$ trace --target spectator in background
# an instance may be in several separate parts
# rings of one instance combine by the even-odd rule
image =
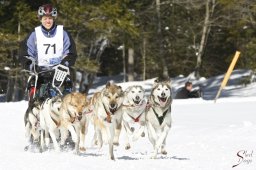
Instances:
[[[185,83],[185,86],[180,89],[177,93],[175,97],[177,99],[182,99],[193,98],[197,98],[201,97],[201,93],[200,90],[192,90],[193,88],[192,82],[189,82],[189,81]]]

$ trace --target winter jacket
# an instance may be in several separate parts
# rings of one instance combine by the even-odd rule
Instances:
[[[28,59],[24,56],[32,56],[36,61],[38,56],[37,50],[36,41],[37,43],[35,30],[34,29],[20,44],[19,57],[19,61],[21,62],[24,69],[29,69],[30,63],[31,65],[31,60]],[[64,29],[63,30],[63,56],[65,56],[67,57],[63,58],[61,62],[62,64],[66,63],[66,65],[71,66],[73,66],[75,63],[77,57],[76,48],[75,44],[70,34]],[[41,25],[41,29],[43,33],[46,37],[54,37],[56,33],[57,27],[58,26],[54,24],[52,28],[48,31]]]
[[[200,94],[200,90],[198,90],[190,91],[188,90],[184,87],[180,89],[177,93],[175,97],[175,99],[183,99],[192,98],[196,98],[201,97]]]

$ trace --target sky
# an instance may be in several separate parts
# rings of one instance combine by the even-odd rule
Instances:
[[[150,170],[210,170],[256,170],[256,114],[255,110],[256,98],[256,83],[245,85],[240,81],[251,73],[246,70],[235,70],[231,77],[228,86],[224,88],[220,97],[215,104],[214,99],[224,75],[196,80],[192,78],[180,76],[172,79],[173,97],[175,93],[188,79],[193,82],[195,88],[202,87],[204,94],[203,98],[191,99],[174,99],[172,105],[172,127],[168,135],[166,148],[168,153],[167,155],[158,154],[156,159],[150,159],[153,150],[152,146],[148,139],[147,132],[145,137],[131,143],[131,150],[125,150],[124,137],[123,131],[121,132],[120,141],[120,145],[114,148],[115,161],[110,160],[108,154],[108,146],[104,144],[101,149],[91,144],[94,131],[93,125],[89,125],[88,133],[85,139],[86,152],[76,156],[72,151],[56,152],[52,149],[42,153],[39,153],[32,149],[28,151],[23,151],[26,144],[23,118],[27,105],[27,101],[4,103],[0,103],[0,127],[1,131],[0,142],[0,170],[28,170],[32,169],[43,170],[59,170],[74,169],[78,170],[87,169],[94,170],[105,169],[118,170],[122,169],[135,170],[145,169]],[[153,79],[136,82],[117,83],[124,89],[134,84],[144,86],[148,95],[152,87]],[[90,90],[90,94],[100,90],[105,85],[102,81],[102,85],[98,84]]]

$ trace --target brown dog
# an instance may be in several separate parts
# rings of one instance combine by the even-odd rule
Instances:
[[[96,138],[98,144],[99,144],[101,148],[103,143],[104,142],[109,144],[109,151],[110,157],[113,161],[114,159],[113,148],[113,144],[118,144],[118,137],[121,129],[122,113],[121,109],[123,101],[124,96],[123,91],[121,87],[115,84],[112,84],[108,82],[101,92],[95,93],[95,94],[91,100],[91,102],[93,105],[93,121],[96,133],[95,139]]]
[[[84,142],[85,134],[87,133],[88,121],[87,117],[86,117],[85,113],[89,111],[89,102],[85,94],[83,94],[78,92],[75,92],[65,95],[60,109],[61,119],[61,145],[64,145],[65,141],[67,138],[68,130],[71,134],[72,139],[75,143],[75,153],[79,153],[79,147],[80,145],[80,150],[83,151],[85,150],[84,146]]]

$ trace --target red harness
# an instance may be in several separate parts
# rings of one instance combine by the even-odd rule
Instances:
[[[134,122],[139,122],[139,118],[141,117],[142,113],[136,118],[132,117],[131,115],[127,114],[130,118],[134,120]]]

